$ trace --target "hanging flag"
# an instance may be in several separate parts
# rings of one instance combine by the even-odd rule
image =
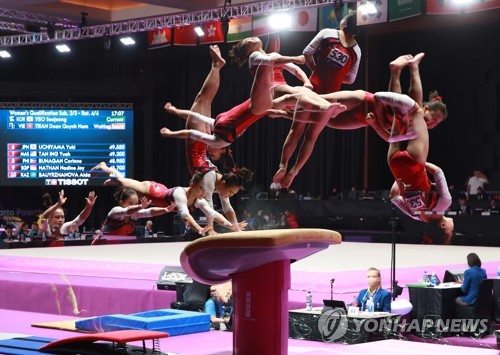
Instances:
[[[193,25],[185,25],[187,26],[175,27],[174,29],[173,38],[174,45],[196,46],[197,42],[197,37],[196,33],[194,29],[197,26]]]
[[[265,15],[263,16],[256,16],[252,18],[252,28],[253,36],[264,36],[273,33],[279,32],[279,30],[275,28],[273,28],[269,22],[269,17]]]
[[[422,12],[422,0],[389,0],[389,21],[393,21],[403,19],[420,15]]]
[[[450,14],[469,13],[483,11],[487,10],[500,8],[500,0],[487,0],[464,3],[460,4],[455,1],[447,0],[427,0],[427,14]]]
[[[289,31],[293,31],[316,32],[317,30],[318,9],[315,7],[311,8],[305,8],[297,10],[291,11],[289,14],[291,18],[291,23]]]
[[[201,44],[205,44],[216,43],[224,42],[224,37],[222,29],[222,25],[220,21],[212,21],[203,24],[204,34],[204,36],[201,36],[200,39],[199,43]]]
[[[171,45],[172,39],[172,32],[171,28],[163,28],[161,29],[148,31],[148,44],[151,49],[156,48],[158,48]]]
[[[380,0],[373,3],[375,7],[376,11],[372,14],[362,14],[363,11],[360,11],[360,6],[365,5],[368,1],[364,0],[357,2],[357,26],[367,25],[371,24],[387,22],[388,0]]]
[[[335,12],[335,6],[331,5],[323,6],[319,8],[319,30],[327,28],[338,29],[340,26],[341,19],[347,15],[348,6],[346,2],[339,10],[339,16],[338,21]]]
[[[244,17],[240,18],[230,19],[228,33],[227,38],[227,42],[239,41],[245,38],[252,36],[252,17]]]

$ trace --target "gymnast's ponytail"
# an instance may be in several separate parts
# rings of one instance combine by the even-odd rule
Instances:
[[[443,115],[445,120],[447,118],[448,114],[446,104],[444,104],[442,98],[438,93],[436,90],[432,91],[429,95],[429,101],[424,103],[423,105],[429,107],[427,108],[431,111],[440,111]]]

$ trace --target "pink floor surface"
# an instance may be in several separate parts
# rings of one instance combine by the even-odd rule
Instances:
[[[498,355],[500,352],[492,346],[485,346],[481,349],[453,345],[450,341],[446,342],[442,339],[440,343],[429,343],[389,340],[353,345],[348,345],[288,339],[288,354],[312,354],[316,355],[331,354],[415,354],[437,354],[445,352],[449,355],[475,354],[482,355]],[[161,350],[170,354],[195,355],[227,355],[232,354],[232,332],[211,331],[160,339]],[[75,333],[57,330],[31,327],[30,323],[66,320],[74,317],[37,313],[15,311],[0,309],[0,318],[2,322],[0,332],[33,335],[49,338],[60,339],[73,336]],[[481,341],[492,343],[493,339],[489,338]],[[151,346],[148,342],[145,346]]]
[[[0,256],[0,287],[3,291],[0,300],[0,332],[21,333],[54,338],[69,336],[67,332],[30,327],[30,323],[55,321],[70,318],[119,313],[127,314],[169,307],[171,301],[175,301],[175,292],[156,290],[156,281],[162,265],[133,263],[8,256]],[[413,344],[414,353],[438,353],[443,351],[440,345],[448,345],[446,352],[459,354],[472,353],[499,354],[493,336],[482,339],[456,338],[446,338],[433,341],[411,336],[412,342],[373,343],[354,345],[331,344],[289,339],[289,354],[369,353],[400,354],[410,352],[406,343]],[[364,270],[333,273],[318,272],[292,271],[292,285],[289,294],[289,309],[303,308],[307,290],[312,292],[314,306],[322,305],[322,299],[330,299],[330,280],[335,277],[334,298],[350,302],[355,294],[366,285]],[[230,354],[232,350],[232,333],[212,331],[169,338],[162,341],[162,350],[180,354]],[[463,264],[455,265],[398,268],[396,277],[400,285],[417,282],[423,271],[434,272],[441,278],[446,269],[464,268]],[[483,264],[489,277],[496,277],[497,262],[487,262]],[[381,269],[382,275],[387,287],[390,277],[390,269]],[[79,303],[75,306],[68,297],[70,285]],[[406,287],[401,297],[408,298]],[[458,350],[450,345],[463,345]]]

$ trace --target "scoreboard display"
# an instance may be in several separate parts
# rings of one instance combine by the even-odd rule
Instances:
[[[5,186],[77,185],[90,186],[101,185],[106,177],[92,178],[89,170],[102,161],[121,172],[125,177],[133,173],[133,109],[82,109],[73,107],[69,109],[35,108],[22,108],[0,109],[0,128],[3,132],[0,147],[0,185]]]

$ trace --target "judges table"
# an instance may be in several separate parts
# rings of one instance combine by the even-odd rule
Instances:
[[[412,314],[413,319],[418,319],[420,325],[422,324],[427,320],[435,321],[441,319],[444,321],[454,319],[455,298],[461,295],[461,284],[459,283],[449,282],[451,283],[442,283],[438,286],[430,287],[424,284],[407,284],[409,292],[410,301],[413,305]]]
[[[342,310],[338,312],[324,325],[328,317],[328,313],[322,313],[323,307],[314,307],[310,312],[306,308],[301,309],[289,310],[289,337],[295,339],[351,344],[355,344],[384,339],[392,336],[397,327],[393,326],[399,321],[400,315],[385,312],[361,312],[356,316],[348,315]]]

